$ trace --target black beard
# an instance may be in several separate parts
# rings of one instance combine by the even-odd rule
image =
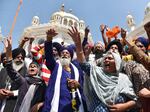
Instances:
[[[96,53],[95,54],[95,59],[99,59],[99,58],[103,57],[103,52],[99,53],[100,52]]]
[[[24,66],[24,62],[23,62],[19,64],[17,62],[17,65],[14,61],[13,64],[13,69],[17,71],[18,71]]]

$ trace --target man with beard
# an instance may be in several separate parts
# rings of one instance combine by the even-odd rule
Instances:
[[[99,41],[95,43],[93,52],[95,55],[95,59],[96,65],[101,66],[101,63],[102,59],[105,49],[103,43],[100,41]]]
[[[15,106],[15,105],[17,98],[18,93],[17,86],[14,82],[12,82],[10,78],[8,76],[5,66],[5,61],[6,61],[5,59],[3,66],[4,64],[4,71],[0,71],[2,72],[0,74],[0,80],[4,81],[2,83],[4,84],[0,87],[4,89],[4,88],[13,92],[14,92],[14,95],[13,95],[6,99],[7,100],[2,102],[4,103],[1,105],[3,105],[0,111],[3,112],[12,112]],[[25,65],[24,58],[25,60],[25,54],[26,56],[25,50],[21,48],[17,48],[12,51],[13,63],[13,68],[18,72],[24,77],[25,77],[26,72],[27,74],[27,69]],[[4,59],[3,57],[3,61],[6,57],[6,54]],[[1,78],[1,77],[3,77],[5,78]]]
[[[25,76],[25,75],[27,72],[27,70],[24,59],[25,59],[26,53],[24,49],[22,48],[17,48],[12,51],[13,63],[13,68],[17,71],[23,76]]]
[[[13,62],[12,59],[11,45],[10,40],[6,40],[8,41],[8,46],[6,46],[6,53],[7,61],[6,66],[7,72],[12,81],[16,84],[16,89],[18,89],[19,90],[18,95],[17,101],[14,108],[13,112],[37,112],[40,108],[44,99],[44,95],[46,88],[46,86],[44,82],[39,75],[40,73],[40,67],[36,61],[35,63],[34,59],[29,65],[29,69],[28,67],[27,73],[24,78],[22,75],[21,77],[20,73],[15,70],[14,70],[12,62]],[[21,61],[21,56],[23,55],[20,55],[20,59]],[[8,106],[7,108],[9,108]]]
[[[47,40],[45,43],[45,50],[46,64],[49,69],[50,69],[52,74],[50,79],[46,94],[44,105],[43,112],[72,112],[76,111],[81,112],[87,112],[86,107],[85,100],[84,100],[82,87],[83,81],[83,74],[81,70],[78,69],[81,67],[76,67],[78,63],[75,64],[71,63],[71,61],[73,57],[73,49],[72,51],[71,47],[62,47],[60,51],[60,59],[56,61],[55,59],[54,59],[52,47],[53,48],[52,44],[52,40],[57,34],[54,29],[50,29],[47,33]]]
[[[3,106],[5,103],[3,102],[6,102],[6,98],[12,95],[11,93],[13,93],[9,90],[8,90],[10,83],[9,84],[10,80],[10,79],[8,75],[7,76],[6,65],[6,53],[2,53],[1,55],[1,59],[3,67],[0,72],[0,109],[2,105]]]

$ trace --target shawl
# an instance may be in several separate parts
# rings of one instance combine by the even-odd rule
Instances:
[[[56,82],[54,86],[54,93],[51,103],[51,107],[50,112],[58,112],[59,108],[59,104],[60,94],[60,85],[62,73],[62,64],[61,66],[60,62],[58,62],[58,69],[57,73]],[[84,112],[82,98],[81,100],[81,95],[78,89],[77,88],[77,93],[79,97],[79,99],[81,103],[79,108],[79,112]],[[79,79],[79,73],[77,68],[71,63],[71,65],[73,68],[75,75],[75,80],[78,81]]]
[[[94,91],[101,102],[107,105],[116,103],[115,102],[115,100],[121,93],[127,96],[132,99],[136,100],[136,96],[133,89],[133,86],[128,77],[128,76],[122,73],[119,73],[119,70],[121,66],[121,58],[118,58],[121,56],[116,53],[111,53],[113,56],[115,60],[116,68],[117,72],[115,73],[107,73],[103,70],[104,69],[95,65],[91,65],[90,74],[90,76],[86,75],[85,74],[84,91],[85,95],[88,100],[87,104],[90,105],[90,103],[92,99],[91,95],[93,94],[89,91]]]
[[[33,98],[36,86],[35,84],[31,84],[25,96],[19,109],[19,112],[29,112],[30,108],[31,102]]]
[[[37,85],[41,83],[42,83],[42,82],[41,78],[37,75],[38,76],[27,76],[26,79],[27,83],[30,85],[25,95],[19,108],[19,112],[29,112],[30,111],[31,103],[32,100],[34,96],[36,89]]]

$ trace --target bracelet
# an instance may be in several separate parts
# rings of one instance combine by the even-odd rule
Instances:
[[[80,54],[84,53],[83,52],[83,50],[78,53]]]

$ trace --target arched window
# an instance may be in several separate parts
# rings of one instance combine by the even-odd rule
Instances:
[[[57,17],[56,17],[58,21],[59,19],[58,15]]]
[[[78,25],[76,21],[74,24],[75,27],[78,27]]]
[[[66,25],[67,25],[67,21],[68,23],[67,19],[64,19],[63,24]]]
[[[80,28],[84,27],[83,26],[80,22]]]
[[[56,16],[54,16],[54,20],[56,20]]]
[[[72,20],[69,20],[69,26],[72,26],[73,24]]]

